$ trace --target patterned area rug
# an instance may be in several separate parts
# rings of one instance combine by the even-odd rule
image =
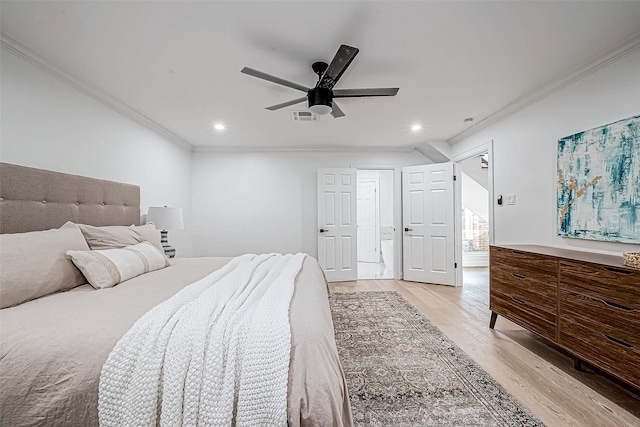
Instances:
[[[348,384],[355,425],[401,426],[543,426],[542,422],[504,389],[469,357],[396,292],[361,292],[357,293],[335,293],[331,295],[331,304],[337,344]]]

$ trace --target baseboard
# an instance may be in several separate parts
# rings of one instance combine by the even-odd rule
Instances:
[[[463,257],[463,267],[488,267],[489,263],[489,252],[463,252],[462,259]]]

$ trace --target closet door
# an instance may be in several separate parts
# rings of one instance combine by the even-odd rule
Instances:
[[[318,260],[329,282],[357,280],[357,220],[356,207],[357,199],[356,195],[357,188],[356,169],[348,168],[320,168],[317,175],[318,183]]]
[[[380,244],[379,231],[379,210],[380,212],[378,192],[379,186],[378,180],[359,180],[357,183],[357,261],[362,262],[377,263],[381,262],[379,244]]]

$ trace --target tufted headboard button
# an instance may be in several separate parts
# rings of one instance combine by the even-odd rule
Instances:
[[[45,200],[43,200],[42,203],[45,204],[48,202]]]
[[[100,204],[102,205],[100,206],[103,206],[104,208],[105,204],[104,202]]]

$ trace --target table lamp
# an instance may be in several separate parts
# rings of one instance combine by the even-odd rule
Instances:
[[[182,212],[182,208],[178,208],[163,206],[165,207],[149,207],[148,210],[146,222],[155,224],[156,229],[161,230],[161,241],[165,254],[170,258],[175,258],[175,249],[168,242],[168,230],[175,229],[184,229]]]

